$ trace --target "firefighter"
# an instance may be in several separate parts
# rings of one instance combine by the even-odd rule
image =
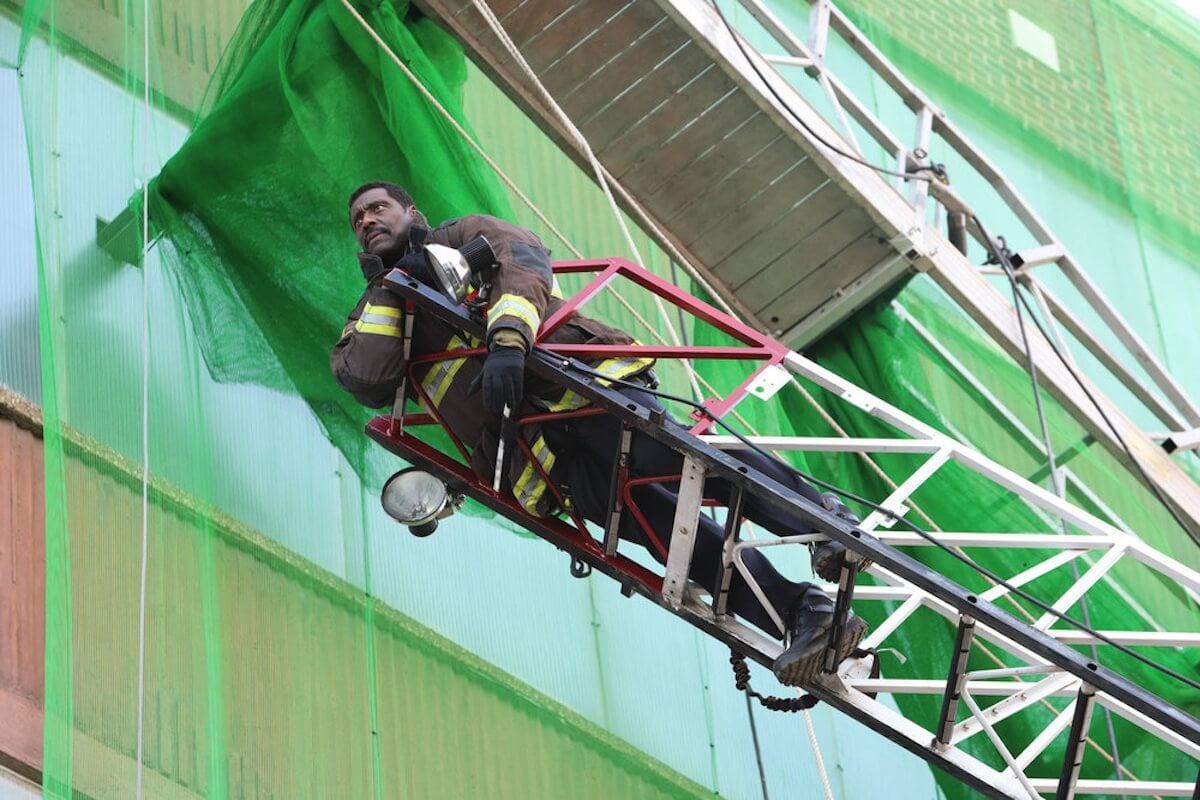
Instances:
[[[487,355],[433,362],[415,368],[408,397],[423,395],[443,424],[471,450],[471,466],[486,485],[494,481],[498,451],[504,442],[502,485],[531,516],[556,514],[553,494],[520,448],[512,447],[516,419],[531,413],[575,409],[587,404],[583,398],[525,371],[525,361],[542,321],[563,303],[546,249],[534,233],[491,216],[471,215],[446,221],[432,230],[406,190],[392,183],[374,182],[358,187],[349,198],[350,224],[362,251],[358,256],[366,287],[331,354],[334,377],[360,402],[375,409],[392,405],[405,379],[405,303],[381,283],[391,268],[399,268],[430,287],[441,288],[420,250],[431,243],[459,249],[479,235],[486,237],[498,265],[487,299],[486,338],[482,343],[439,319],[414,317],[407,357],[486,346]],[[817,586],[784,578],[757,549],[746,549],[743,561],[772,605],[783,612],[785,630],[780,632],[748,584],[735,571],[728,596],[728,610],[770,634],[783,637],[785,649],[773,665],[776,676],[788,686],[811,682],[820,669],[833,616],[834,602]],[[620,427],[615,417],[599,415],[521,426],[520,433],[545,472],[569,488],[574,510],[602,526],[608,515],[608,496]],[[653,394],[652,358],[610,358],[590,365],[600,374],[632,384],[617,389],[649,409],[663,408]],[[653,483],[635,488],[632,496],[661,544],[668,548],[677,498],[671,487]],[[712,592],[722,555],[723,526],[701,516],[690,577]],[[577,313],[547,337],[552,343],[632,345],[630,335]],[[679,474],[683,457],[651,437],[634,432],[630,460],[631,474]],[[786,486],[856,522],[850,512],[831,495],[823,496],[781,463],[748,450],[737,457]],[[809,533],[810,525],[747,497],[744,515],[778,535]],[[813,552],[814,571],[828,580],[837,580],[845,550],[837,542],[826,542]],[[661,562],[665,558],[628,512],[620,524],[621,537],[646,546]],[[839,659],[848,656],[866,632],[866,622],[851,613],[839,649]],[[731,488],[722,480],[709,479],[705,494],[728,503]]]

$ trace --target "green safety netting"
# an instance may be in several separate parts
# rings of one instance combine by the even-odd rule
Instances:
[[[207,363],[220,380],[256,382],[299,394],[315,411],[332,439],[359,471],[366,443],[360,433],[364,411],[331,380],[319,357],[335,339],[363,284],[353,268],[356,243],[334,222],[345,217],[350,189],[384,174],[406,186],[432,221],[471,211],[512,216],[498,182],[452,127],[429,106],[417,89],[338,2],[255,4],[231,43],[206,112],[184,146],[163,169],[155,185],[151,216],[176,248],[185,267],[177,270],[184,298],[193,312]],[[462,124],[461,93],[466,67],[459,46],[428,19],[401,20],[404,9],[380,3],[372,10],[371,23],[435,95],[457,110]]]
[[[300,396],[353,473],[373,474],[361,427],[368,414],[332,382],[326,359],[362,286],[346,221],[346,196],[358,183],[382,176],[406,183],[433,220],[472,210],[507,214],[507,199],[449,126],[431,110],[338,3],[317,1],[254,4],[231,42],[195,129],[155,179],[150,194],[151,229],[160,239],[145,262],[154,370],[148,408],[150,424],[144,667],[139,664],[141,523],[140,364],[116,357],[138,325],[103,327],[105,314],[140,316],[141,304],[105,307],[105,285],[129,280],[102,251],[72,252],[79,238],[54,210],[67,190],[43,144],[76,121],[57,117],[58,94],[72,88],[58,70],[75,47],[58,37],[55,2],[30,7],[25,23],[24,98],[39,218],[40,311],[47,474],[47,622],[44,781],[46,796],[262,797],[702,796],[705,789],[373,598],[367,511],[374,490],[354,491],[341,511],[350,580],[330,573],[224,513],[218,498],[226,469],[253,449],[250,440],[224,441],[218,428],[238,422],[211,412],[207,379],[260,387],[243,401],[267,406],[282,396]],[[371,25],[460,119],[465,63],[459,47],[433,24],[389,3],[364,9]],[[141,172],[133,141],[98,141],[85,159],[130,163],[112,185],[129,197]],[[140,124],[140,41],[130,36],[124,73],[129,131]],[[280,412],[278,439],[257,451],[265,472],[287,446],[296,419]],[[305,496],[320,489],[304,485],[273,488],[307,511]],[[159,121],[149,133],[159,153],[172,127]],[[49,52],[34,53],[43,13]],[[69,181],[76,187],[95,177],[84,167]],[[141,194],[131,200],[131,219],[140,218]],[[291,449],[288,457],[323,456]]]
[[[149,193],[155,249],[153,336],[172,340],[181,355],[151,391],[149,527],[152,558],[148,575],[146,686],[142,736],[137,721],[141,434],[139,364],[105,362],[105,335],[130,336],[128,327],[104,327],[101,300],[114,279],[102,257],[76,258],[55,206],[63,192],[54,158],[41,149],[68,121],[46,110],[56,82],[54,59],[27,65],[26,114],[39,222],[43,388],[47,458],[47,608],[45,784],[49,796],[127,794],[138,776],[130,761],[142,746],[147,788],[161,796],[563,796],[698,796],[706,791],[376,601],[368,517],[372,489],[392,465],[360,433],[367,414],[331,381],[326,355],[361,287],[344,213],[349,189],[381,176],[407,185],[431,221],[472,211],[517,215],[492,173],[335,0],[254,3],[227,48],[191,133],[158,173]],[[261,388],[247,400],[270,404],[273,393],[300,398],[363,486],[341,497],[348,578],[332,576],[289,548],[246,528],[219,503],[225,459],[275,464],[273,456],[221,438],[222,420],[205,413],[207,378]],[[885,299],[876,302],[811,349],[814,359],[934,425],[966,435],[989,454],[1038,480],[1042,463],[918,337]],[[370,23],[431,91],[466,124],[461,95],[466,68],[460,48],[445,32],[405,7],[381,3],[364,9]],[[1049,523],[974,475],[950,471],[913,500],[946,529],[1043,531]],[[899,296],[1008,402],[1030,414],[1028,377],[994,350],[928,285],[917,280]],[[1196,564],[1166,514],[1105,454],[1079,446],[1070,463],[1105,500],[1104,510],[1077,495],[1084,507],[1130,520],[1158,547]],[[1167,630],[1194,627],[1195,609],[1181,591],[1130,570],[1088,601],[1092,627],[1118,626],[1134,594]],[[1119,723],[1111,735],[1097,714],[1092,738],[1133,773],[1193,780],[1196,767]],[[761,432],[828,434],[828,424],[799,394],[783,393],[775,404],[744,410]],[[887,492],[877,475],[854,459],[797,455],[797,466],[876,498]],[[897,638],[914,674],[947,664],[949,638],[922,636],[918,628]],[[1195,695],[1140,665],[1105,659],[1194,714],[1200,707]],[[814,394],[850,435],[885,435],[879,424],[814,389]],[[46,18],[52,54],[70,47],[55,38],[55,2],[27,7],[26,34]],[[1079,443],[1083,432],[1050,402],[1051,430],[1059,443]],[[131,97],[139,96],[139,41],[130,40],[123,78]],[[980,579],[946,556],[919,555],[969,587]],[[1180,672],[1195,674],[1194,657],[1158,649],[1147,652]],[[986,565],[1009,575],[1021,571],[1032,555],[1016,551]],[[904,712],[930,723],[939,701],[903,700]],[[1073,579],[1060,570],[1032,586],[1047,598]],[[1046,718],[1008,721],[1016,738],[1032,738]],[[702,368],[715,384],[729,385],[739,366]],[[912,464],[895,456],[879,463],[897,478]],[[956,782],[938,777],[946,796],[969,796]],[[987,743],[975,742],[978,755],[1002,767]],[[135,179],[121,188],[140,213]],[[635,322],[612,306],[612,320],[633,330]],[[1062,751],[1051,749],[1041,764],[1051,772]],[[284,490],[323,496],[317,483]],[[1087,778],[1112,775],[1093,759]],[[887,663],[888,674],[903,677],[905,665]],[[699,344],[709,335],[699,326],[690,332]],[[978,653],[971,666],[995,666]]]

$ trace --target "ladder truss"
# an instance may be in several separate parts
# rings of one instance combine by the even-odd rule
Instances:
[[[1115,780],[1079,779],[1081,766],[1099,757],[1087,744],[1091,715],[1105,712],[1141,729],[1195,768],[1200,761],[1200,721],[1102,662],[1123,663],[1114,646],[1200,650],[1200,630],[1160,630],[1151,609],[1129,595],[1131,629],[1089,632],[1063,623],[1054,613],[1013,602],[1017,615],[999,605],[1042,577],[1077,564],[1079,579],[1058,596],[1040,599],[1052,611],[1067,613],[1100,587],[1123,592],[1114,572],[1134,564],[1182,591],[1193,621],[1200,596],[1200,574],[1114,526],[1078,508],[628,261],[608,259],[555,264],[556,274],[594,274],[588,285],[543,324],[539,339],[604,290],[622,282],[635,285],[738,342],[736,347],[570,346],[540,342],[527,362],[530,370],[587,398],[592,407],[572,413],[608,413],[679,452],[685,458],[683,475],[653,480],[684,480],[675,528],[661,571],[620,551],[613,526],[601,531],[571,515],[537,519],[473,474],[460,441],[461,460],[431,447],[413,433],[438,422],[436,411],[376,417],[366,432],[390,451],[437,474],[451,488],[475,499],[573,555],[573,573],[592,567],[620,582],[624,593],[638,592],[764,666],[770,664],[782,649],[776,640],[724,613],[724,596],[712,597],[688,580],[704,476],[720,476],[738,491],[726,514],[726,571],[738,569],[770,610],[741,559],[746,550],[802,546],[815,538],[832,537],[873,562],[870,584],[855,585],[857,566],[844,567],[837,593],[839,608],[878,603],[892,608],[863,643],[868,648],[885,648],[906,625],[928,638],[944,634],[954,656],[934,674],[872,677],[869,657],[851,658],[827,671],[806,691],[987,795],[1002,798],[1072,797],[1076,795],[1195,796],[1200,789],[1195,781],[1127,774]],[[729,457],[747,442],[715,430],[712,416],[695,413],[689,432],[662,425],[659,417],[576,368],[579,359],[619,355],[674,359],[732,359],[752,364],[746,377],[729,395],[704,402],[710,415],[725,415],[751,396],[766,400],[793,379],[809,381],[896,431],[888,438],[749,437],[757,446],[778,451],[910,454],[920,463],[885,496],[870,499],[878,508],[854,526]],[[897,522],[908,515],[914,493],[952,466],[972,471],[1016,497],[1045,521],[1045,532],[912,531]],[[912,557],[913,548],[953,549],[985,564],[987,552],[1021,550],[1035,553],[1023,570],[963,586]],[[745,493],[809,521],[817,534],[741,539],[737,509]],[[482,323],[396,270],[386,283],[423,313],[437,316],[482,339]],[[875,696],[941,695],[938,719],[915,720]],[[1002,721],[1037,714],[1039,733],[1018,742]],[[1038,772],[1038,756],[1065,743],[1065,757],[1055,770]],[[1002,770],[983,761],[978,742],[986,739]],[[980,653],[987,653],[995,667],[977,668]],[[431,359],[483,354],[458,350]],[[947,622],[931,625],[930,611]],[[620,478],[626,495],[632,476]]]
[[[1200,488],[1168,455],[1194,449],[1200,409],[1045,222],[992,161],[829,0],[811,0],[806,36],[797,35],[761,0],[737,0],[769,39],[768,53],[731,29],[709,0],[608,0],[575,4],[558,0],[418,0],[419,5],[463,42],[472,58],[583,165],[593,150],[621,202],[679,263],[691,264],[726,302],[755,327],[797,347],[814,340],[874,296],[915,270],[926,273],[1008,354],[1027,368],[1032,365],[1043,385],[1136,480],[1160,494],[1194,538],[1200,541]],[[878,162],[901,174],[932,177],[934,153],[958,156],[1005,206],[1019,229],[987,231],[974,220],[980,198],[960,196],[954,185],[886,176],[845,156]],[[1014,243],[1015,278],[1045,325],[1047,336],[1032,328],[1022,336],[1019,309],[988,278],[1002,271],[970,262],[948,237],[951,217],[964,233],[991,250],[1001,245],[992,233]],[[913,115],[913,133],[899,136],[836,73],[826,56],[838,46],[852,53]],[[1164,428],[1146,432],[1094,386],[1109,379],[1119,382]],[[498,19],[535,74],[519,66],[488,18]],[[1102,374],[1077,377],[1084,366],[1069,350],[1073,343],[1093,356]],[[1059,298],[1045,276],[1056,269],[1071,289],[1071,298]],[[809,101],[832,108],[827,121]],[[814,80],[795,82],[796,66]],[[712,220],[730,221],[716,236]],[[1100,333],[1089,327],[1084,315],[1099,321]],[[561,108],[548,105],[546,91]],[[703,209],[692,198],[704,195]]]

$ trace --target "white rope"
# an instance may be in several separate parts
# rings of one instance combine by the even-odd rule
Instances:
[[[552,111],[558,116],[581,149],[588,160],[625,236],[631,250],[639,263],[643,263],[611,190],[615,188],[666,248],[670,256],[728,313],[735,317],[739,316],[687,258],[671,244],[665,235],[644,210],[598,160],[586,139],[551,95],[529,65],[488,6],[481,0],[472,0],[476,7],[513,58],[518,62]]]
[[[454,129],[489,166],[505,184],[569,250],[577,259],[583,259],[583,255],[550,221],[544,214],[520,189],[517,185],[468,133],[376,32],[351,4],[350,0],[340,0],[343,6],[367,33],[377,45],[405,75],[425,98],[450,124]]]
[[[581,150],[589,163],[616,219],[632,255],[637,263],[644,263],[631,233],[612,194],[606,174],[586,139],[559,104],[555,101],[509,36],[498,19],[484,0],[473,0],[473,4],[512,57],[521,67],[551,111],[555,113]]]
[[[505,30],[501,23],[484,0],[473,0],[474,6],[514,60],[518,63],[547,106],[558,118],[587,160],[606,199],[636,263],[645,264],[626,221],[612,193],[608,174],[599,161],[586,138],[574,124],[563,108],[556,102]],[[661,298],[656,294],[654,300],[671,340],[676,345],[681,345],[681,339]],[[681,359],[692,386],[695,399],[702,400],[704,396],[697,381],[695,371],[690,359]]]
[[[150,364],[149,329],[149,264],[147,256],[149,249],[149,218],[148,214],[150,143],[150,71],[149,0],[143,0],[143,99],[142,218],[142,314],[142,513],[138,648],[136,794],[137,800],[142,800],[143,787],[146,627],[146,591],[148,563],[149,491],[149,388]]]
[[[824,793],[826,800],[835,800],[822,755],[811,716],[808,709],[802,709],[803,716],[811,747],[813,751],[819,776],[821,780]]]
[[[481,157],[502,181],[569,250],[577,258],[584,258],[582,254],[533,202],[456,120],[352,5],[349,0],[341,0],[341,4],[378,46],[474,151]],[[607,172],[595,161],[602,187],[636,260],[641,263],[640,255],[623,218],[613,199],[606,178]],[[728,310],[727,305],[703,278],[696,273],[694,268],[672,248],[672,255],[704,289]],[[678,343],[679,337],[670,320],[660,298],[656,296],[655,300],[673,340]],[[685,364],[695,393],[698,399],[703,397],[690,362]],[[507,45],[512,45],[501,27],[497,33]],[[486,17],[495,18],[485,6],[480,12]],[[516,56],[528,70],[527,66],[517,51]]]

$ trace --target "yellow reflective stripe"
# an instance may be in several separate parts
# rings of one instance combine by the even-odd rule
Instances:
[[[388,306],[365,303],[359,319],[354,322],[354,330],[359,332],[377,334],[399,338],[403,338],[403,333],[398,323],[402,315],[401,309]],[[348,332],[349,324],[346,330]]]
[[[403,334],[400,328],[396,326],[367,322],[360,318],[355,324],[355,330],[362,333],[369,333],[389,336],[397,338],[402,338]]]
[[[365,303],[362,314],[364,316],[372,314],[378,315],[395,319],[399,319],[402,313],[401,309],[393,307],[381,305],[374,305],[370,303]]]
[[[547,484],[538,473],[534,464],[531,462],[526,464],[513,488],[513,494],[527,513],[536,514],[536,506],[547,488]],[[543,437],[539,435],[531,449],[534,457],[548,475],[555,462],[555,456],[548,446]]]
[[[534,336],[536,335],[541,323],[540,315],[532,302],[525,298],[514,294],[502,294],[498,301],[490,306],[488,314],[488,332],[497,327],[504,327],[500,320],[506,316],[515,318],[526,325]]]
[[[423,380],[422,384],[435,407],[440,404],[453,381],[457,373],[466,362],[466,358],[445,360],[436,364],[427,374]],[[472,346],[457,336],[453,336],[446,346],[445,350],[467,349]]]
[[[573,391],[568,389],[557,402],[546,404],[546,410],[552,412],[572,410],[583,407],[588,401]]]
[[[644,369],[652,365],[655,359],[647,357],[639,358],[620,358],[608,359],[600,363],[595,369],[609,379],[620,379]],[[602,384],[608,385],[609,381],[601,379]]]
[[[559,299],[564,299],[564,294],[558,281],[557,276],[553,276],[552,278],[551,297]]]
[[[606,359],[594,368],[606,377],[598,378],[598,382],[608,387],[613,379],[621,379],[641,371],[653,365],[656,359],[649,357],[632,358],[625,357],[619,358]],[[546,410],[552,412],[574,410],[588,404],[587,400],[568,388],[557,402],[545,404]],[[634,341],[635,346],[640,343]]]

